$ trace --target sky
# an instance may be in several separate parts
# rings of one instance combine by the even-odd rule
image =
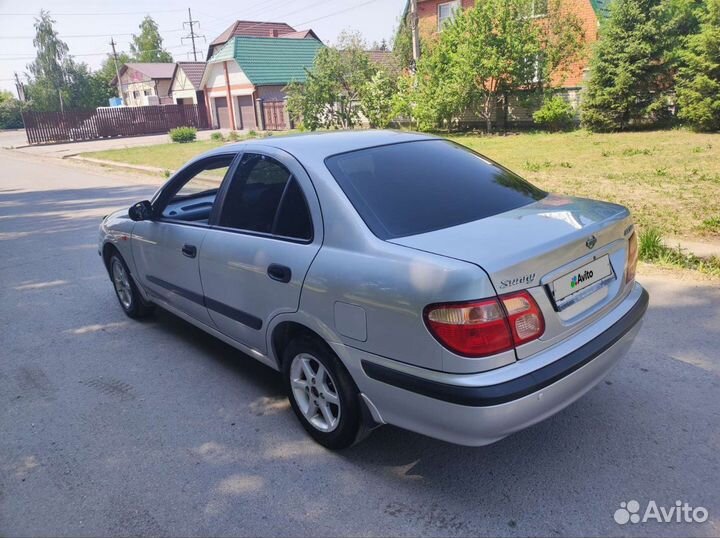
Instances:
[[[369,44],[384,38],[390,41],[406,0],[186,0],[182,2],[166,0],[125,0],[121,2],[77,0],[0,0],[0,89],[15,91],[13,79],[15,71],[24,79],[27,64],[34,60],[35,50],[32,42],[34,34],[34,18],[41,9],[49,10],[56,22],[55,28],[76,60],[85,62],[92,68],[97,68],[110,50],[110,37],[116,39],[118,52],[128,50],[132,32],[137,34],[139,23],[146,14],[151,15],[159,25],[164,47],[172,54],[175,60],[192,60],[192,48],[189,40],[181,40],[189,31],[182,25],[188,18],[188,7],[192,10],[193,19],[200,23],[195,33],[205,36],[206,41],[196,39],[196,45],[203,53],[198,55],[198,60],[204,59],[208,44],[235,20],[286,22],[298,30],[310,28],[327,44],[332,44],[343,30],[359,30]]]

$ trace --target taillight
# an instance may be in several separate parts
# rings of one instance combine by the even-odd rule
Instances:
[[[507,313],[509,325],[512,332],[513,340],[516,346],[526,343],[537,338],[543,334],[544,330],[544,319],[540,310],[537,304],[529,293],[525,291],[499,296]]]
[[[625,282],[628,283],[634,280],[635,276],[638,259],[637,233],[633,233],[629,238],[627,259],[626,264],[626,275]]]
[[[522,291],[498,297],[469,302],[436,304],[426,307],[424,313],[425,322],[432,335],[443,345],[458,355],[473,357],[482,357],[506,351],[537,338],[544,332],[544,319],[537,304],[528,292]]]

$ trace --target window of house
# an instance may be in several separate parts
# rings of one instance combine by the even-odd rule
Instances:
[[[133,91],[133,95],[135,99],[138,99],[140,96],[140,92],[136,90],[137,91]]]
[[[547,16],[548,12],[548,0],[531,0],[530,5],[530,10],[529,17],[542,17]]]
[[[530,57],[526,60],[529,73],[528,81],[536,84],[540,82],[542,77],[541,62],[541,57],[538,55]]]
[[[227,192],[220,217],[220,226],[241,230],[265,233],[286,237],[307,240],[312,239],[312,222],[307,204],[299,184],[289,170],[275,159],[264,155],[248,153],[244,155]]]
[[[143,93],[144,93],[145,96],[149,96],[153,94],[152,93],[151,90],[147,89],[145,89]]]
[[[453,1],[442,3],[438,5],[438,31],[442,31],[442,29],[445,23],[453,20],[457,11],[461,9],[461,0],[453,0]]]

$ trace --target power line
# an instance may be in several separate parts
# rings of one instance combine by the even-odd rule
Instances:
[[[63,39],[72,38],[106,38],[110,35],[106,33],[104,34],[58,34],[58,37]],[[15,40],[34,39],[36,36],[0,36],[0,39],[11,40]],[[161,33],[176,33],[185,31],[184,27],[177,29],[165,30]],[[132,36],[136,34],[132,33],[113,33],[113,35],[124,36]]]
[[[145,10],[143,11],[106,12],[51,12],[51,16],[101,16],[110,15],[114,16],[119,15],[127,15],[150,14],[151,10]],[[35,12],[13,12],[15,13],[0,12],[0,16],[31,16],[35,17],[39,14]],[[185,11],[183,9],[157,10],[153,9],[151,14],[162,13],[171,13]]]
[[[333,16],[365,6],[378,1],[379,0],[369,0],[362,3],[328,14],[312,19],[307,20],[296,24],[297,26],[301,26],[313,22],[327,18],[333,17]]]
[[[296,27],[300,26],[335,16],[342,13],[353,10],[378,1],[380,0],[367,0],[358,4],[341,9],[331,13],[327,14],[294,24]],[[290,12],[284,13],[285,17],[301,12],[303,12],[310,8],[320,4],[325,3],[330,0],[320,0],[320,1]],[[255,24],[242,29],[245,31],[257,27],[261,27],[266,23],[262,22],[259,22]]]
[[[36,56],[20,56],[16,57],[0,57],[0,61],[8,61],[27,60],[31,60],[36,58]],[[145,50],[139,51],[139,53],[150,52],[159,52],[165,50],[171,50],[183,48],[186,46],[184,45],[179,45],[177,46],[173,46],[156,49]],[[107,52],[100,52],[98,53],[74,54],[70,54],[70,56],[75,57],[83,57],[104,56],[111,55]]]
[[[195,34],[194,29],[194,25],[199,25],[199,21],[192,19],[191,9],[188,7],[188,20],[186,24],[184,21],[183,25],[189,25],[190,32],[188,36],[181,37],[181,43],[185,44],[183,40],[190,39],[192,43],[192,53],[195,61],[197,62],[197,54],[195,42],[195,38],[201,38],[205,41],[205,36]]]

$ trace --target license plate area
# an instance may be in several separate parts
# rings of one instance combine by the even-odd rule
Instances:
[[[616,278],[608,254],[592,261],[561,276],[550,283],[549,288],[557,310],[561,311],[606,286]]]

